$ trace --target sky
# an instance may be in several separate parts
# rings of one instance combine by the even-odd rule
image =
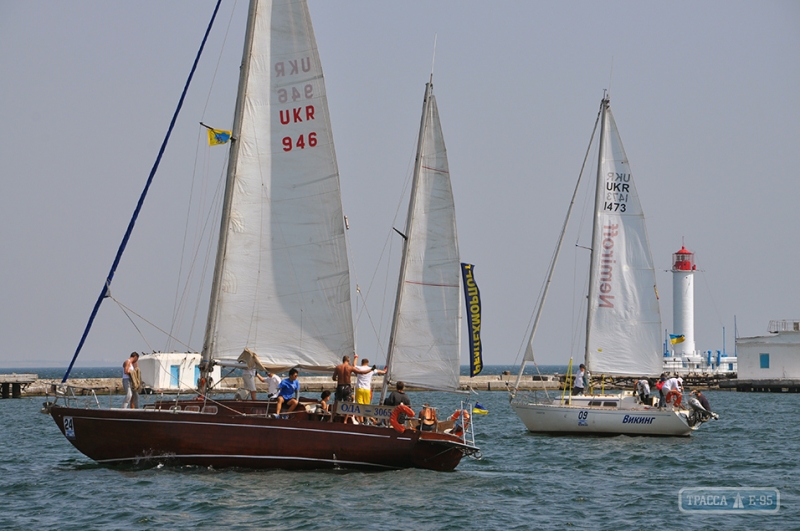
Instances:
[[[695,337],[698,350],[734,349],[734,337],[765,335],[770,319],[800,319],[800,207],[800,128],[800,3],[793,1],[460,1],[308,1],[325,76],[348,231],[352,278],[370,298],[357,301],[359,354],[382,361],[400,247],[391,227],[403,228],[407,200],[403,194],[412,170],[424,88],[432,71],[455,195],[461,259],[474,264],[483,302],[482,336],[485,365],[518,364],[533,311],[586,150],[604,90],[610,91],[611,105],[644,209],[656,268],[664,330],[672,328],[671,255],[684,245],[696,254]],[[213,8],[213,0],[119,2],[38,0],[0,3],[0,183],[0,264],[0,368],[66,366],[72,357],[157,154]],[[132,351],[201,349],[213,257],[206,251],[187,259],[219,223],[207,217],[223,169],[225,148],[203,147],[199,121],[224,129],[231,126],[247,5],[225,0],[137,226],[111,286],[114,299],[105,301],[76,365],[85,367],[118,365]],[[584,358],[574,331],[582,329],[583,289],[588,240],[577,232],[566,241],[534,346],[539,364],[566,364],[569,357]],[[171,330],[184,344],[168,342],[159,330]],[[189,270],[195,275],[188,289],[178,280]]]

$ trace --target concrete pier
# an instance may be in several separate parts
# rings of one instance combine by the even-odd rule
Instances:
[[[21,398],[25,389],[36,381],[38,377],[36,374],[19,374],[13,373],[11,374],[0,374],[0,395],[3,399],[10,398]]]
[[[709,375],[693,374],[683,376],[685,388],[689,390],[696,389],[712,389],[749,391],[800,392],[800,381],[750,381],[736,380],[734,375]],[[0,375],[0,381],[4,398],[26,396],[43,396],[54,384],[59,384],[61,380],[45,379],[37,379],[35,375]],[[516,380],[517,374],[503,374],[501,375],[482,375],[472,378],[464,376],[460,377],[460,389],[482,391],[506,391],[513,388]],[[123,389],[121,378],[98,378],[96,379],[70,379],[69,383],[75,390],[75,395],[114,395],[121,394]],[[561,389],[566,378],[562,373],[548,375],[524,375],[520,381],[519,389],[524,391],[543,390],[555,391]],[[335,383],[330,376],[304,376],[301,370],[300,378],[301,392],[318,393],[324,390],[335,390]],[[633,389],[636,378],[615,378],[592,376],[592,387],[594,391],[622,389],[627,390]],[[222,379],[216,389],[223,392],[234,392],[243,386],[241,378],[230,377]],[[191,393],[192,389],[153,389],[151,393],[170,395]],[[382,387],[382,376],[375,376],[373,380],[373,391]],[[267,385],[257,381],[257,388],[260,393],[266,393]],[[406,390],[415,391],[421,390],[406,385]],[[651,392],[654,388],[654,379],[651,379]],[[17,378],[16,388],[11,376]]]
[[[75,389],[77,395],[89,395],[93,392],[97,395],[122,394],[122,378],[100,378],[98,379],[71,379],[67,382]],[[491,376],[460,377],[460,389],[465,390],[473,389],[477,391],[506,391],[514,386],[516,375],[489,375]],[[561,380],[558,376],[552,375],[535,376],[525,375],[520,382],[519,388],[523,390],[556,390],[561,388]],[[318,392],[335,389],[335,383],[330,376],[303,376],[301,371],[300,379],[301,392]],[[61,380],[45,379],[34,379],[23,392],[23,396],[43,396],[54,385],[59,384]],[[217,388],[225,391],[234,392],[243,385],[240,378],[227,377],[223,379]],[[175,394],[179,393],[179,389],[154,389],[152,393]],[[382,377],[376,376],[373,380],[373,391],[382,387]],[[267,392],[267,385],[257,381],[257,388],[259,392]],[[407,385],[406,390],[419,391]],[[182,390],[181,393],[191,392],[191,390]]]
[[[800,379],[742,379],[744,380],[735,379],[721,383],[721,388],[734,389],[740,392],[761,392],[784,393],[796,393],[800,392]]]

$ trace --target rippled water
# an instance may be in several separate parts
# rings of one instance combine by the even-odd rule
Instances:
[[[38,413],[42,398],[0,400],[1,441],[0,446],[0,529],[343,529],[567,529],[800,529],[798,502],[800,395],[710,392],[706,395],[723,419],[707,424],[690,438],[556,437],[529,434],[510,408],[504,392],[482,392],[477,399],[491,411],[487,416],[476,416],[477,442],[484,454],[481,461],[465,459],[454,473],[413,470],[368,473],[343,471],[296,472],[280,471],[218,470],[192,467],[119,470],[98,466],[75,450],[60,433],[50,417]],[[781,510],[775,515],[697,515],[678,512],[678,490],[697,486],[736,487],[775,487],[781,490]],[[428,401],[455,408],[457,398],[411,393],[415,405]]]

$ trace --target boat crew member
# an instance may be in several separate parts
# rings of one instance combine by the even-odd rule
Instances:
[[[269,399],[273,399],[277,398],[278,393],[278,389],[281,382],[281,378],[277,375],[271,372],[268,372],[266,381],[268,386],[268,393]]]
[[[419,419],[420,423],[419,428],[422,431],[436,431],[437,423],[437,419],[435,409],[426,404],[425,403],[419,413]]]
[[[245,368],[242,375],[243,385],[249,392],[252,400],[257,400],[257,390],[255,380],[257,377],[262,383],[266,381],[258,372],[254,366],[253,368]]]
[[[573,386],[572,395],[583,395],[586,385],[586,369],[584,364],[580,364],[578,373],[575,377]]]
[[[404,391],[404,382],[398,381],[396,384],[396,390],[391,393],[384,401],[384,405],[391,406],[396,406],[402,404],[409,406],[411,406],[411,402],[409,398]]]
[[[365,358],[362,361],[360,369],[368,369],[367,372],[356,374],[356,388],[355,395],[356,403],[361,404],[371,404],[372,396],[372,379],[375,374],[382,375],[388,372],[384,369],[377,369],[374,365],[371,369],[369,366],[369,360]],[[365,418],[361,417],[355,418],[360,422],[364,422]]]
[[[123,409],[129,407],[134,408],[138,408],[138,389],[141,381],[138,375],[138,364],[139,354],[134,351],[123,364],[123,374],[122,378],[123,388],[126,394],[122,407]]]
[[[646,378],[642,378],[636,382],[636,392],[642,404],[651,405],[650,396],[650,389],[649,382]]]
[[[385,398],[383,405],[390,406],[398,406],[402,404],[411,407],[411,401],[404,391],[404,382],[398,381],[396,384],[396,390],[392,392],[389,396]],[[405,423],[407,418],[404,412],[400,412],[397,419],[401,425]]]
[[[278,392],[276,412],[276,416],[280,415],[282,407],[284,403],[289,407],[288,412],[292,412],[297,406],[299,402],[298,401],[297,396],[299,396],[300,386],[298,379],[298,370],[294,368],[289,371],[289,376],[281,381]]]
[[[329,402],[331,394],[331,390],[325,390],[321,392],[321,396],[318,402],[322,409],[325,413],[329,412],[329,408],[330,406]]]
[[[249,348],[244,348],[237,361],[244,364],[242,379],[245,390],[249,391],[252,400],[257,400],[257,390],[255,380],[257,378],[262,382],[266,381],[258,372],[258,368],[266,372],[266,370],[255,352]]]
[[[692,394],[695,394],[698,400],[704,408],[710,413],[712,412],[709,402],[707,398],[700,390],[695,390],[697,391],[692,391]]]
[[[341,364],[336,366],[333,373],[332,379],[337,382],[335,397],[335,401],[352,401],[353,395],[351,384],[351,374],[354,373],[362,374],[370,371],[369,366],[364,369],[350,365],[350,356],[344,355]],[[356,353],[353,358],[357,360],[358,356]]]
[[[666,404],[665,399],[665,393],[663,389],[666,379],[663,373],[657,383],[656,382],[656,387],[659,392],[659,398],[658,407],[661,408],[665,407]]]
[[[682,388],[683,379],[679,377],[677,378],[673,377],[666,380],[662,388],[666,403],[671,404],[676,407],[681,407],[683,389]]]

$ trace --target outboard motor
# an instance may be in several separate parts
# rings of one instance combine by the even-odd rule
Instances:
[[[691,409],[688,419],[690,426],[693,426],[699,422],[705,422],[711,419],[718,419],[720,415],[709,411],[704,408],[696,397],[692,396],[688,396],[688,403]]]

